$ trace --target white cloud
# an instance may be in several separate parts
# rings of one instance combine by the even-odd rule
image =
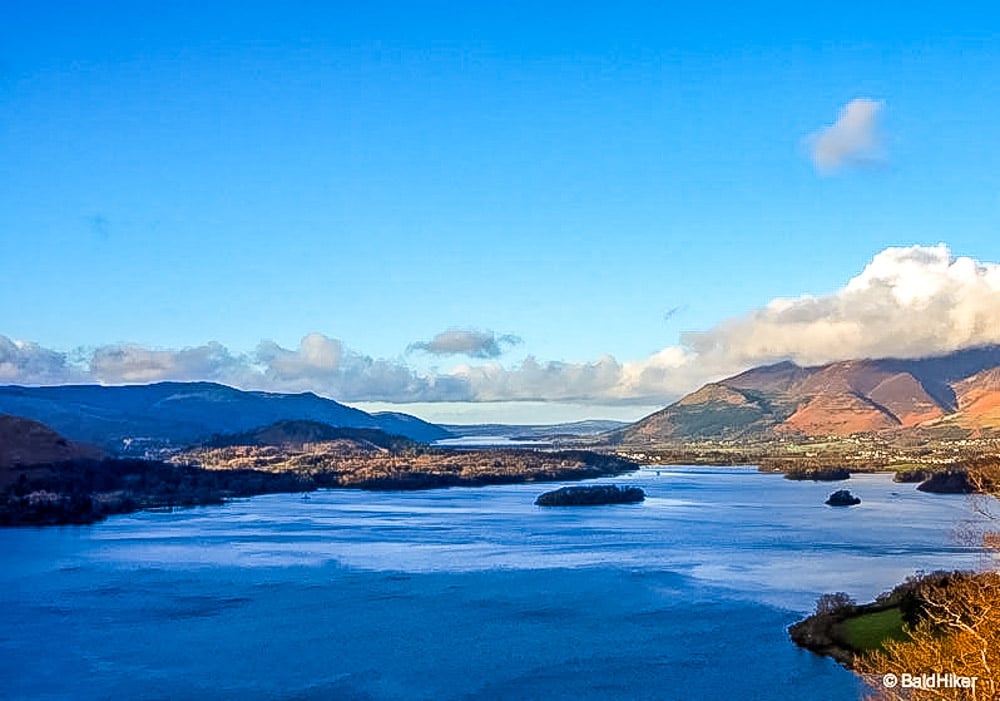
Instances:
[[[576,401],[608,396],[620,381],[622,367],[611,355],[605,355],[592,362],[571,363],[555,361],[542,362],[531,356],[512,368],[506,368],[497,363],[472,366],[464,364],[450,373],[466,381],[474,398],[479,401],[543,400]]]
[[[980,345],[1000,343],[1000,265],[953,256],[946,245],[889,248],[876,255],[863,271],[839,290],[826,296],[778,299],[748,315],[722,323],[708,332],[690,335],[684,339],[700,363],[744,366],[788,357],[802,364],[819,363],[840,359],[871,357],[920,357]]]
[[[33,342],[14,340],[0,334],[0,384],[52,384],[69,383],[86,379],[86,375],[68,362],[66,354],[44,348]]]
[[[470,357],[483,359],[500,357],[504,350],[504,346],[511,346],[521,343],[521,338],[508,334],[499,336],[490,330],[467,329],[452,327],[434,336],[430,341],[412,343],[407,350],[419,350],[434,355],[466,355]]]
[[[373,358],[345,347],[340,341],[318,333],[311,333],[302,338],[297,349],[286,349],[270,340],[259,343],[254,360],[253,375],[243,381],[243,385],[263,389],[294,392],[311,391],[347,401],[382,401],[395,402],[467,400],[471,399],[465,382],[460,378],[443,375],[419,375],[402,361]]]
[[[202,346],[177,350],[163,349],[150,349],[134,344],[111,345],[95,348],[89,360],[89,374],[95,380],[103,384],[145,383],[169,380],[184,381],[204,380],[230,382],[238,378],[245,365],[245,359],[235,356],[219,343],[211,342]]]
[[[258,346],[255,358],[266,368],[265,373],[270,379],[278,383],[293,382],[303,379],[311,381],[323,381],[336,377],[341,368],[341,362],[344,352],[341,342],[318,333],[310,333],[303,337],[297,350],[286,349],[269,340],[262,341]]]
[[[820,130],[808,138],[813,163],[821,173],[830,173],[843,168],[878,165],[884,162],[884,155],[882,137],[879,126],[879,118],[884,106],[884,102],[865,98],[856,98],[847,103],[841,110],[835,123]]]
[[[921,357],[973,346],[1000,343],[1000,265],[953,255],[946,245],[886,249],[875,256],[863,270],[841,288],[825,295],[775,299],[764,307],[683,338],[681,345],[669,346],[645,359],[623,362],[607,354],[589,362],[542,361],[531,356],[510,367],[495,361],[463,364],[447,372],[418,372],[402,360],[374,358],[346,347],[341,341],[315,332],[304,336],[297,348],[285,348],[272,341],[262,341],[254,354],[236,354],[217,343],[177,350],[152,350],[137,345],[103,346],[83,356],[79,365],[68,362],[65,354],[0,336],[0,383],[49,384],[76,381],[122,383],[167,380],[213,380],[248,389],[317,393],[345,401],[406,403],[435,402],[541,402],[613,406],[663,404],[707,382],[756,365],[790,359],[804,365],[861,357]]]

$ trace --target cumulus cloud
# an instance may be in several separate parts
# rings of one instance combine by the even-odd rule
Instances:
[[[643,360],[622,362],[610,355],[601,356],[595,360],[578,362],[542,361],[530,356],[520,363],[509,367],[495,363],[459,366],[451,374],[464,378],[475,401],[543,401],[641,404],[656,403],[679,396],[708,380],[726,374],[700,365],[684,348],[673,346],[664,349]]]
[[[0,384],[53,384],[68,383],[84,380],[86,375],[68,361],[66,354],[44,348],[33,342],[16,340],[0,335]]]
[[[244,382],[265,389],[280,391],[313,391],[347,401],[377,401],[400,402],[431,401],[465,401],[473,399],[463,378],[446,375],[420,375],[401,361],[374,358],[347,348],[339,340],[317,333],[310,333],[302,339],[297,349],[287,349],[271,341],[264,341],[258,346],[254,359],[258,375]]]
[[[830,173],[843,168],[872,166],[881,164],[884,160],[882,137],[879,125],[879,119],[884,106],[884,102],[867,98],[856,98],[847,103],[841,110],[835,122],[810,136],[807,140],[811,150],[811,156],[816,169],[823,173]]]
[[[261,341],[254,353],[234,353],[218,342],[180,349],[154,349],[135,344],[106,345],[77,352],[79,361],[71,363],[66,354],[41,347],[37,344],[0,337],[0,384],[48,385],[75,382],[107,384],[132,384],[165,381],[212,381],[247,389],[287,392],[313,392],[345,401],[413,402],[418,401],[474,401],[465,378],[451,375],[420,375],[401,361],[373,358],[345,347],[342,342],[319,333],[311,333],[302,338],[297,348],[286,348],[270,340]]]
[[[185,381],[204,380],[225,382],[237,380],[244,369],[245,359],[232,354],[220,343],[212,342],[202,346],[177,350],[149,349],[135,344],[109,345],[96,348],[89,359],[89,374],[97,382],[108,384],[148,383],[168,380]]]
[[[465,355],[473,358],[490,359],[499,357],[504,351],[505,346],[509,347],[521,343],[521,339],[517,336],[508,334],[499,336],[490,330],[467,329],[452,327],[436,335],[429,341],[412,343],[408,348],[409,351],[418,350],[434,355]]]
[[[511,368],[506,368],[497,363],[474,366],[466,364],[453,370],[452,374],[467,381],[472,395],[479,401],[542,400],[583,401],[607,395],[618,383],[622,367],[611,355],[605,355],[592,362],[573,363],[554,361],[540,361],[531,356]]]
[[[644,359],[622,363],[609,356],[587,363],[540,362],[532,358],[509,369],[495,363],[457,368],[454,372],[468,379],[473,396],[478,400],[543,399],[577,401],[645,403],[670,400],[703,384],[758,365],[790,359],[804,366],[846,359],[890,357],[916,358],[1000,342],[1000,265],[954,256],[946,245],[889,248],[877,254],[859,274],[828,295],[776,299],[759,309],[721,323],[703,332],[686,334],[679,345],[667,347]]]
[[[310,333],[303,337],[297,350],[286,349],[269,340],[262,341],[258,346],[255,357],[265,368],[265,373],[269,378],[278,383],[293,382],[302,379],[310,381],[326,381],[336,377],[341,368],[341,361],[344,354],[344,350],[341,342],[319,333]]]
[[[623,362],[609,355],[582,362],[545,361],[532,356],[509,366],[492,359],[478,363],[468,362],[446,371],[419,372],[400,359],[372,358],[320,333],[307,334],[294,349],[263,340],[252,354],[236,354],[217,343],[177,350],[150,349],[135,345],[102,346],[71,363],[63,353],[0,336],[0,383],[41,384],[86,381],[114,384],[167,380],[212,380],[244,388],[294,392],[309,391],[346,401],[393,402],[477,402],[542,401],[607,404],[663,404],[705,383],[756,365],[789,359],[803,365],[863,357],[922,357],[969,347],[1000,343],[1000,265],[954,256],[946,245],[889,248],[876,255],[858,275],[827,295],[775,299],[765,306],[701,332],[686,334],[678,345],[666,347],[645,359]]]
[[[838,359],[872,357],[920,357],[981,345],[1000,343],[1000,265],[954,256],[945,244],[929,247],[889,248],[876,255],[861,273],[831,295],[775,300],[755,312],[721,324],[707,332],[687,336],[685,341],[701,363],[721,358],[738,365],[788,358],[803,364],[820,363]]]

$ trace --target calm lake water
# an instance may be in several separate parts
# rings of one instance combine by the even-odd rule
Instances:
[[[850,672],[791,645],[784,628],[809,610],[820,593],[840,590],[867,600],[917,570],[976,566],[980,555],[957,544],[955,525],[971,517],[964,497],[924,495],[883,475],[862,475],[837,485],[793,482],[745,468],[650,468],[609,482],[641,485],[649,497],[642,505],[547,510],[532,506],[535,495],[557,485],[524,485],[402,493],[325,490],[304,501],[297,495],[266,496],[215,507],[117,517],[96,526],[0,530],[0,696],[17,699],[745,699],[858,699],[859,687]],[[826,495],[845,485],[865,500],[857,508],[835,509],[822,505]]]

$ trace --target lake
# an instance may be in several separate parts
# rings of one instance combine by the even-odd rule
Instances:
[[[748,468],[653,467],[605,482],[641,485],[649,497],[638,505],[544,509],[532,505],[537,494],[560,485],[532,484],[401,493],[330,490],[310,495],[270,495],[211,507],[120,516],[95,526],[0,530],[0,697],[17,699],[651,699],[858,699],[855,677],[832,662],[795,648],[784,631],[825,592],[842,591],[866,601],[915,571],[976,566],[982,556],[956,539],[956,525],[973,517],[965,497],[923,494],[884,475],[859,475],[844,483],[793,482]],[[829,492],[848,486],[864,503],[839,510],[822,504]]]

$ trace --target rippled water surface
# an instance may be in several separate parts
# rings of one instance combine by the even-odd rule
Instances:
[[[972,515],[963,497],[924,495],[883,475],[862,475],[840,484],[792,482],[744,468],[669,468],[652,468],[610,481],[641,485],[649,496],[644,504],[543,510],[532,503],[539,492],[557,485],[522,485],[400,493],[341,491],[259,497],[216,507],[124,516],[90,527],[0,530],[0,681],[9,697],[28,699],[769,699],[774,698],[857,699],[855,678],[834,664],[794,648],[784,631],[825,591],[845,591],[867,600],[917,570],[975,566],[980,555],[958,543],[954,529]],[[833,509],[821,503],[832,490],[847,486],[864,500],[857,508]]]

